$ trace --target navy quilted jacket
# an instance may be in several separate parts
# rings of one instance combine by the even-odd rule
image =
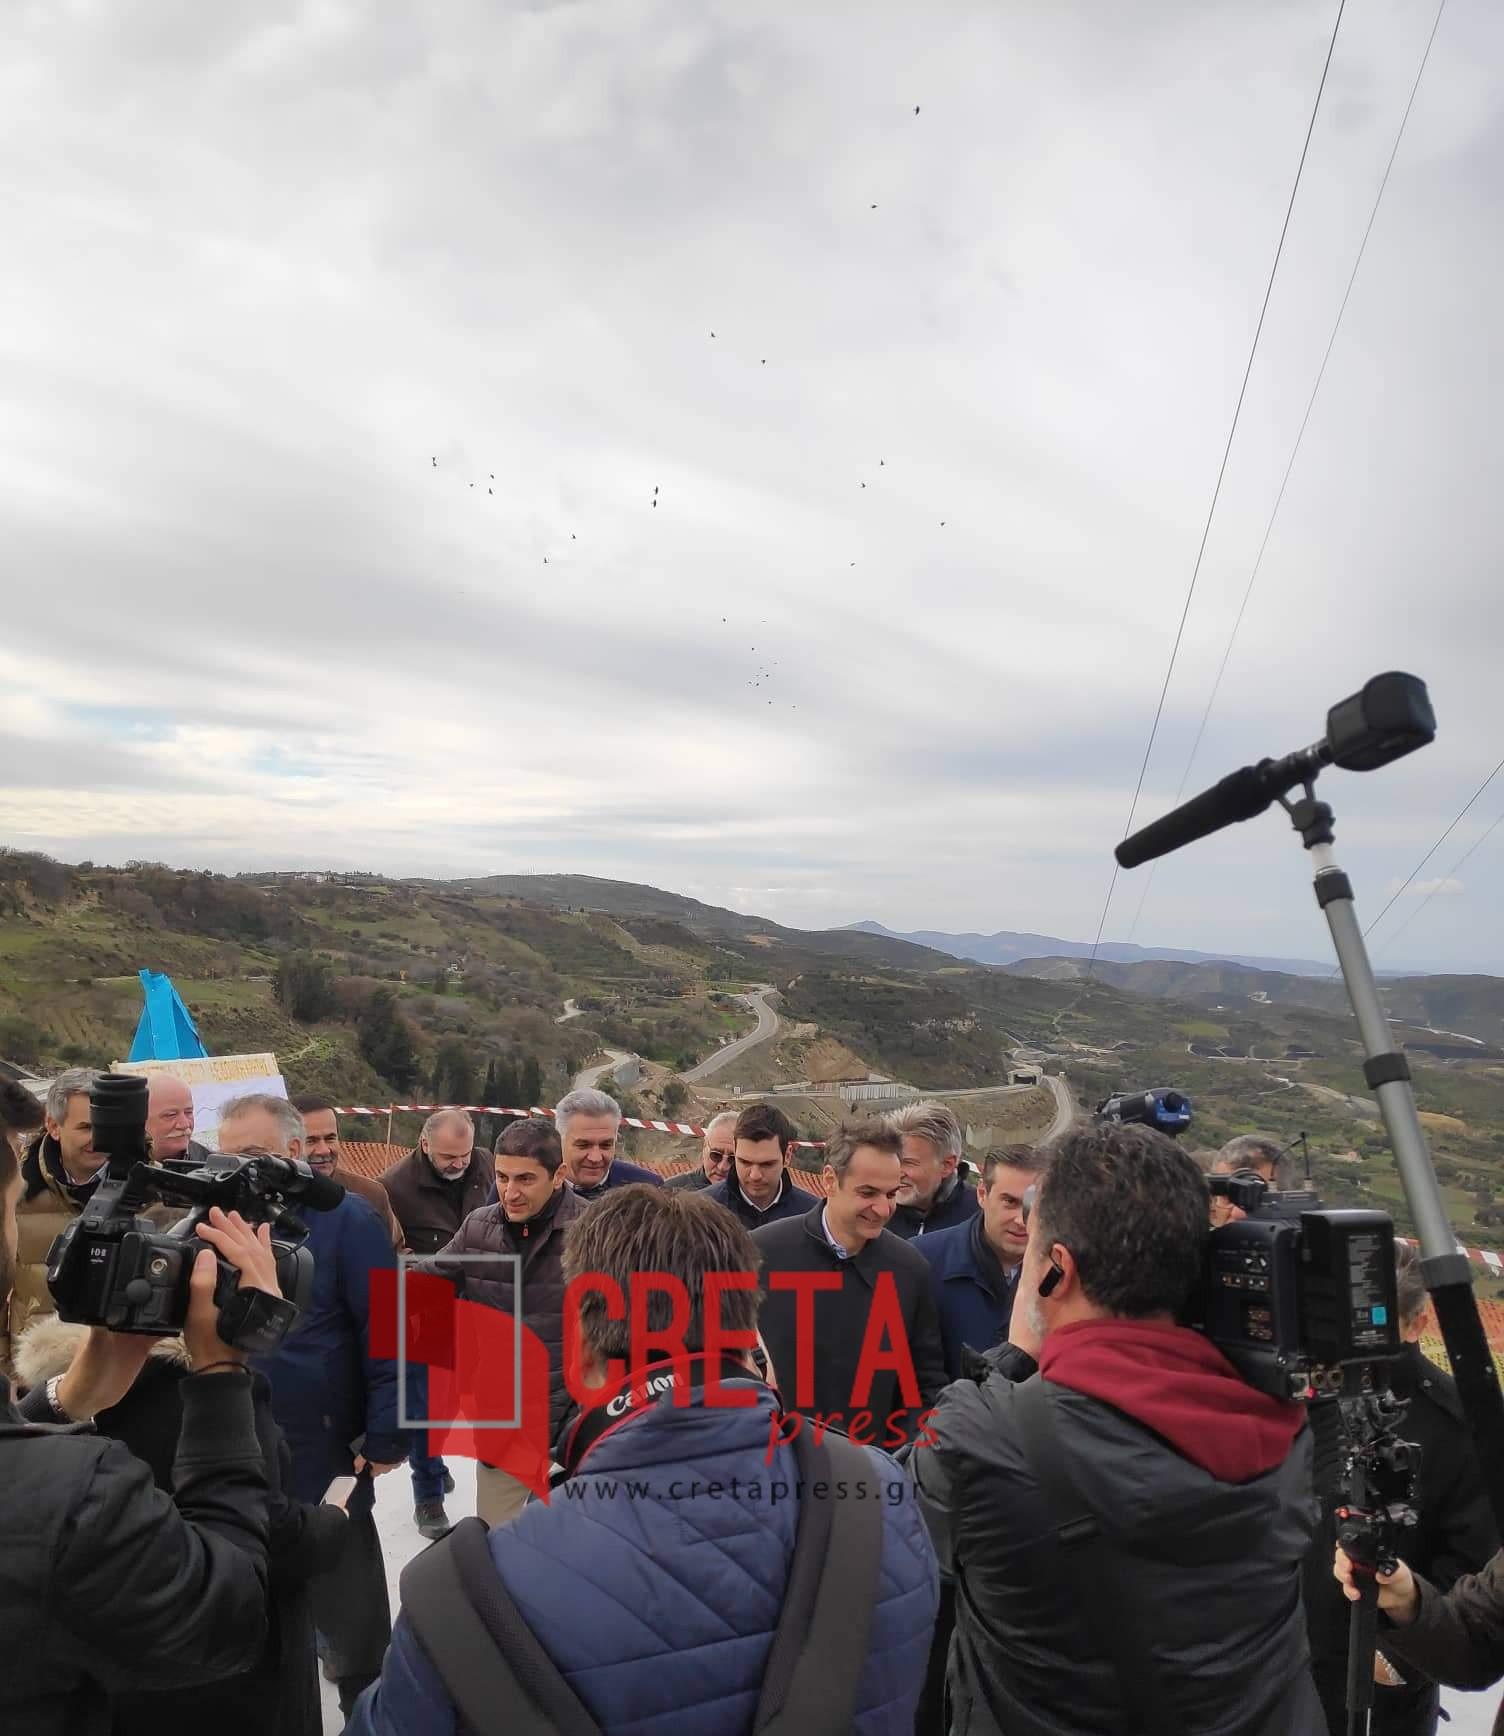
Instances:
[[[769,1495],[777,1483],[791,1491],[797,1476],[792,1449],[781,1445],[766,1464],[773,1399],[762,1390],[750,1409],[656,1406],[633,1416],[589,1451],[577,1475],[491,1534],[492,1562],[529,1625],[607,1736],[748,1736],[795,1545],[796,1501]],[[883,1453],[868,1449],[884,1502],[885,1529],[878,1596],[853,1726],[854,1736],[911,1736],[939,1596],[935,1558],[902,1469]],[[460,1736],[458,1716],[404,1617],[398,1620],[379,1683],[363,1696],[348,1728],[352,1736]],[[505,1709],[498,1708],[497,1729],[506,1729]]]

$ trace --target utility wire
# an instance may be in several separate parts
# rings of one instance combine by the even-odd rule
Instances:
[[[1446,828],[1378,914],[1363,931],[1365,940],[1372,933],[1430,860],[1504,768],[1504,759],[1501,759],[1457,815]]]
[[[1504,822],[1504,811],[1457,860],[1442,879],[1386,940],[1385,947],[1391,951],[1399,938],[1423,911],[1441,888],[1456,875],[1470,858]]]
[[[1434,43],[1446,0],[1440,0],[1437,11],[1342,299],[1243,597],[1230,633],[1172,805],[1178,806],[1189,778],[1236,641],[1285,495],[1365,253]],[[1153,883],[1157,862],[1152,864],[1127,938],[1133,937]]]
[[[1261,335],[1337,39],[1346,1],[1340,1],[1284,218],[1246,366],[1188,588],[1123,835],[1130,834],[1199,575]],[[1090,979],[1120,869],[1116,861],[1085,975]]]

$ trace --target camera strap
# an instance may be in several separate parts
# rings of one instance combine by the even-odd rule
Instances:
[[[1103,1532],[1095,1511],[1075,1484],[1061,1446],[1054,1415],[1054,1385],[1037,1375],[1012,1387],[1021,1447],[1043,1498],[1068,1575],[1069,1588],[1082,1611],[1089,1634],[1113,1665],[1126,1722],[1120,1728],[1121,1736],[1173,1736],[1177,1726],[1170,1720],[1159,1684],[1149,1637],[1142,1632],[1137,1618],[1138,1606],[1131,1590],[1121,1582],[1118,1551]]]

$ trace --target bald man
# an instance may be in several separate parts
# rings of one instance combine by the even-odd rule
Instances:
[[[157,1162],[186,1159],[201,1163],[209,1154],[207,1149],[193,1139],[194,1125],[194,1106],[191,1090],[184,1081],[168,1073],[154,1072],[148,1076],[148,1102],[146,1131],[151,1141],[151,1156]]]

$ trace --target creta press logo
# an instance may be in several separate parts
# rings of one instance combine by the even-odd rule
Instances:
[[[480,1254],[448,1257],[477,1267],[476,1276],[511,1282],[514,1312],[461,1299],[448,1279],[421,1270],[411,1256],[399,1256],[399,1269],[370,1274],[370,1354],[398,1363],[400,1429],[425,1429],[430,1454],[473,1458],[507,1471],[547,1500],[557,1401],[548,1347],[522,1320],[520,1255]],[[751,1408],[759,1402],[754,1381],[723,1378],[724,1365],[756,1349],[756,1331],[723,1326],[722,1303],[727,1294],[757,1288],[753,1272],[707,1272],[703,1286],[701,1347],[691,1354],[684,1341],[693,1310],[686,1285],[667,1273],[633,1272],[626,1290],[605,1274],[583,1272],[567,1285],[563,1305],[562,1386],[581,1411],[603,1408],[614,1421],[645,1402],[689,1403],[692,1391],[709,1408]],[[813,1412],[816,1295],[841,1286],[838,1273],[774,1273],[767,1279],[770,1292],[792,1292],[795,1305],[795,1369],[773,1372],[795,1388],[782,1394],[790,1409],[771,1417],[765,1461],[807,1425],[817,1440],[833,1427],[859,1443],[894,1449],[908,1436],[892,1418],[881,1435],[866,1404],[877,1374],[893,1373],[904,1404],[924,1433],[926,1422],[893,1274],[877,1274],[846,1412]],[[629,1354],[587,1374],[580,1331],[581,1304],[587,1296],[600,1298],[609,1320],[628,1323]]]

